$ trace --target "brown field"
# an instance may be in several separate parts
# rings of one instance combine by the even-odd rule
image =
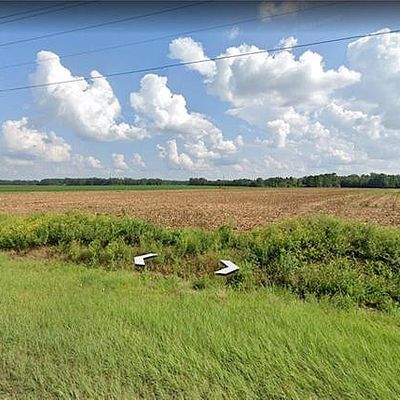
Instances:
[[[386,225],[400,225],[400,191],[345,189],[229,189],[189,190],[146,191],[48,192],[13,193],[0,193],[0,213],[23,214],[41,212],[61,212],[73,210],[87,211],[93,213],[107,213],[117,215],[127,215],[170,227],[186,227],[215,228],[227,223],[239,230],[245,230],[291,216],[321,213]]]

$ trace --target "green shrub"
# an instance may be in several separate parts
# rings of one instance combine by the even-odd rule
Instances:
[[[346,222],[330,217],[319,217],[298,218],[270,225],[248,232],[238,233],[226,225],[215,231],[204,231],[193,229],[168,229],[148,223],[125,217],[120,218],[103,215],[97,216],[75,213],[69,213],[62,215],[45,214],[27,217],[2,216],[0,228],[0,249],[22,251],[45,246],[55,248],[64,258],[92,266],[102,266],[109,269],[132,268],[134,255],[144,252],[153,251],[159,253],[159,257],[149,263],[150,269],[163,273],[171,273],[194,281],[193,288],[202,289],[202,279],[211,279],[220,259],[229,257],[241,267],[240,272],[224,280],[226,284],[236,289],[249,289],[265,285],[283,287],[303,298],[330,299],[337,304],[356,304],[369,307],[383,309],[400,304],[400,228],[385,228],[354,222]]]

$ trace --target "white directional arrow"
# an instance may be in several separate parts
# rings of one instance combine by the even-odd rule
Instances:
[[[137,266],[145,266],[145,260],[151,258],[153,258],[159,255],[155,253],[149,253],[143,255],[134,257],[134,264]]]
[[[225,276],[230,274],[239,270],[239,267],[231,261],[229,260],[220,260],[221,264],[222,264],[226,267],[214,272],[216,275],[220,275]]]

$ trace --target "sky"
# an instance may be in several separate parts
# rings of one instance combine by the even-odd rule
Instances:
[[[400,4],[395,2],[175,2],[111,2],[61,3],[50,2],[0,3],[0,179],[39,179],[53,177],[155,177],[167,179],[185,179],[192,177],[223,179],[305,175],[332,172],[340,174],[379,172],[400,174],[400,33],[387,33],[400,28]],[[294,46],[347,36],[368,34],[381,31],[382,35],[290,49]],[[151,70],[109,77],[103,75],[144,69]],[[168,64],[188,63],[200,60],[207,62],[159,68]],[[287,48],[278,52],[269,49]]]

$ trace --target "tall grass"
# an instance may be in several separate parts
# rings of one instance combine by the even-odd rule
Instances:
[[[192,290],[190,282],[172,276],[164,277],[146,273],[140,275],[125,271],[116,271],[111,274],[99,269],[80,268],[70,263],[29,260],[12,260],[0,255],[0,398],[11,399],[303,399],[398,399],[400,395],[400,321],[398,313],[374,313],[357,309],[346,311],[336,309],[323,302],[300,302],[292,295],[277,293],[269,289],[251,290],[245,293],[228,288],[210,287],[202,291]]]
[[[149,269],[166,274],[172,274],[192,280],[194,287],[203,288],[212,280],[212,273],[218,266],[218,259],[230,258],[241,267],[241,272],[226,281],[228,285],[244,290],[258,286],[279,286],[290,290],[301,298],[328,298],[342,306],[355,304],[384,310],[400,304],[400,229],[379,227],[353,222],[345,222],[331,217],[315,217],[290,220],[245,233],[236,232],[225,226],[215,231],[204,231],[192,229],[168,229],[133,219],[108,216],[94,216],[73,213],[62,215],[44,215],[25,217],[2,217],[0,227],[0,249],[23,252],[31,249],[45,247],[67,260],[112,269],[121,269],[133,268],[133,256],[145,252],[156,252],[161,255],[149,264]]]

